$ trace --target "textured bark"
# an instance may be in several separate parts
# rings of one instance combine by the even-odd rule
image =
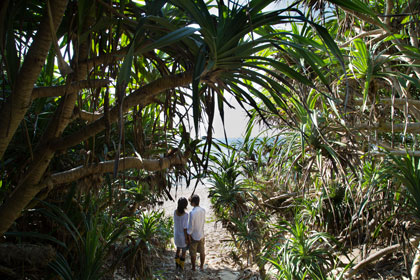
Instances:
[[[42,177],[54,154],[51,150],[43,149],[43,153],[37,153],[29,167],[30,172],[27,173],[22,179],[20,183],[4,202],[0,207],[0,235],[3,235],[20,215],[22,211],[27,205],[38,193],[44,186],[36,185]]]
[[[65,95],[61,98],[60,103],[49,122],[48,126],[34,152],[34,159],[30,164],[26,171],[25,175],[20,180],[14,190],[0,207],[0,234],[6,232],[16,219],[20,216],[21,212],[39,192],[43,188],[43,184],[39,184],[49,166],[51,160],[54,156],[55,151],[49,147],[52,140],[59,137],[70,122],[77,97],[77,90],[67,90]],[[80,45],[79,50],[78,59],[86,60],[88,56],[89,46],[85,43]],[[86,75],[82,78],[78,70],[75,75],[67,77],[67,79],[78,81],[85,79]],[[93,17],[87,17],[91,20],[85,22],[84,30],[88,30]],[[64,15],[64,5],[61,17]],[[33,89],[32,85],[31,94]]]
[[[186,86],[192,82],[192,72],[187,72],[171,76],[166,76],[156,80],[146,85],[135,91],[124,99],[123,108],[123,114],[136,105],[143,107],[154,102],[157,95],[163,91],[169,89],[182,86]],[[105,129],[106,125],[106,121],[104,116],[96,121],[86,126],[79,131],[74,133],[71,135],[56,141],[52,144],[54,149],[59,150],[63,150],[67,148],[78,144],[82,141],[91,137]],[[113,107],[109,113],[109,122],[112,123],[118,121],[118,107]]]
[[[404,244],[396,244],[391,246],[390,246],[383,249],[375,253],[374,253],[365,259],[361,261],[351,269],[344,274],[344,278],[346,279],[350,279],[351,278],[356,274],[363,268],[375,261],[378,260],[383,257],[399,250],[403,245]],[[410,239],[410,243],[413,244],[418,244],[420,238],[419,237],[415,237],[415,238]]]
[[[387,123],[376,123],[374,124],[362,124],[352,127],[350,127],[350,129],[355,130],[368,130],[382,132],[393,132],[391,131],[397,132],[416,133],[420,133],[420,123],[409,123],[405,124],[401,123],[397,124]]]
[[[100,80],[88,80],[78,81],[71,83],[71,85],[56,86],[46,87],[38,87],[33,89],[32,95],[32,99],[40,98],[45,97],[56,97],[65,95],[69,91],[77,91],[81,89],[88,88],[96,88],[103,87],[109,84],[109,80],[102,79]]]
[[[175,154],[169,157],[157,159],[142,159],[135,157],[128,157],[119,159],[119,163],[118,168],[119,171],[130,169],[144,169],[150,171],[157,171],[169,168],[176,165],[182,165],[187,163],[188,155]],[[115,160],[110,160],[87,166],[80,166],[67,171],[62,172],[58,173],[52,175],[51,178],[53,185],[66,184],[70,183],[84,177],[94,174],[100,174],[113,172],[115,164]]]
[[[87,112],[83,110],[80,110],[80,108],[76,107],[75,106],[72,118],[72,120],[78,118],[85,121],[90,122],[96,121],[98,119],[102,117],[103,117],[104,114],[96,112]]]
[[[16,79],[12,93],[0,110],[0,159],[2,158],[14,134],[30,105],[33,88],[43,66],[52,42],[48,14],[46,11],[45,15],[36,36],[35,36]],[[67,5],[67,0],[51,0],[51,5],[54,7],[53,20],[55,30],[57,29],[63,17],[65,9]]]
[[[394,107],[399,109],[404,112],[405,109],[404,109],[407,104],[408,106],[408,110],[411,115],[415,117],[415,119],[420,120],[420,100],[411,99],[399,98],[394,99],[394,103],[391,98],[383,98],[385,99],[381,99],[376,103],[379,105],[391,106],[394,105]],[[360,105],[360,107],[363,103],[363,101],[361,100],[355,100],[352,102],[356,105]]]

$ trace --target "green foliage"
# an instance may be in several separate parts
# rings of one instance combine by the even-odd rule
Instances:
[[[415,156],[411,156],[408,152],[405,156],[399,157],[393,155],[389,155],[392,160],[391,167],[394,171],[394,175],[399,182],[404,186],[406,191],[405,193],[408,200],[408,208],[410,213],[418,220],[420,220],[420,158]]]
[[[136,238],[144,241],[147,246],[149,250],[160,248],[165,248],[169,242],[172,235],[172,228],[171,219],[164,217],[164,211],[158,212],[153,211],[149,213],[145,212],[141,213],[139,218],[135,218],[133,226],[131,229],[132,231],[132,236]]]
[[[110,253],[111,246],[118,240],[125,230],[124,224],[119,224],[109,215],[105,213],[92,212],[88,213],[82,217],[83,225],[80,229],[75,225],[68,215],[55,205],[44,203],[43,204],[48,207],[38,210],[44,215],[48,217],[55,223],[66,229],[73,238],[66,246],[66,250],[70,249],[73,245],[76,246],[76,258],[66,259],[64,253],[59,253],[57,259],[49,265],[58,275],[64,279],[101,279],[106,272],[105,264]],[[91,204],[92,210],[95,208]]]
[[[173,223],[172,219],[164,217],[164,212],[159,212],[154,211],[150,212],[142,212],[139,217],[127,217],[123,220],[128,223],[130,233],[128,238],[131,242],[129,244],[123,251],[120,257],[125,264],[127,270],[132,277],[151,277],[153,273],[151,266],[152,257],[156,255],[161,251],[167,247],[171,239],[173,231]]]
[[[267,258],[279,272],[276,276],[279,279],[306,279],[307,276],[311,279],[327,279],[327,274],[331,271],[334,266],[334,257],[332,253],[332,246],[334,239],[326,233],[311,231],[305,224],[296,219],[293,224],[286,221],[274,226],[279,230],[278,236],[282,235],[281,240],[272,253],[273,257]]]

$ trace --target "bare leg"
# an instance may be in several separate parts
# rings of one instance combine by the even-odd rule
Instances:
[[[193,271],[197,270],[195,268],[196,259],[196,256],[193,257],[191,254],[191,259],[192,271]]]
[[[181,257],[179,259],[179,267],[181,270],[182,271],[184,270],[185,260],[186,252],[185,247],[183,250],[182,248]]]
[[[205,255],[206,254],[200,253],[200,270],[203,270],[204,269]]]
[[[179,258],[180,250],[178,247],[176,251],[175,261],[175,265],[176,269],[180,268],[179,262]]]

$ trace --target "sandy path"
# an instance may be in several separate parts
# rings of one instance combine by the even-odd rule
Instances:
[[[207,188],[200,184],[194,192],[200,196],[200,206],[206,210],[206,222],[205,226],[206,248],[206,264],[203,272],[199,271],[191,272],[191,264],[188,252],[186,260],[184,272],[176,272],[174,263],[175,249],[167,250],[165,257],[161,260],[154,264],[154,270],[161,274],[161,279],[221,279],[225,280],[242,279],[241,272],[231,265],[231,261],[228,256],[230,249],[226,247],[228,242],[222,242],[222,240],[230,239],[225,229],[222,228],[220,223],[215,224],[215,219],[208,196]],[[177,205],[177,199],[182,196],[189,198],[193,190],[193,186],[187,189],[183,188],[171,193],[175,201],[166,201],[162,207],[163,207],[167,216],[172,216],[173,212]],[[192,209],[190,205],[187,209],[188,213]]]

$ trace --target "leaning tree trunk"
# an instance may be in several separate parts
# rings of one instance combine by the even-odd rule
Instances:
[[[42,141],[43,145],[38,145],[36,155],[27,172],[14,191],[0,208],[0,235],[3,235],[20,215],[21,212],[40,191],[45,187],[53,188],[52,180],[46,179],[41,182],[52,158],[56,150],[63,150],[77,144],[86,139],[105,129],[105,125],[104,116],[74,134],[56,141],[52,140],[58,138],[59,134],[50,131],[62,132],[63,126],[56,123],[64,118],[54,118],[49,127],[47,135],[51,136]],[[163,77],[141,88],[125,99],[123,106],[125,113],[131,107],[140,104],[146,105],[155,102],[155,96],[164,90],[189,84],[192,80],[192,72],[186,72],[186,73],[170,76]],[[71,106],[72,98],[62,102],[64,107]],[[112,114],[110,122],[117,122],[117,116]]]
[[[3,105],[0,111],[0,159],[2,159],[6,150],[20,123],[24,117],[31,103],[31,97],[34,86],[44,64],[49,50],[51,46],[52,39],[50,23],[47,10],[38,30],[38,31],[25,58],[21,68],[13,84],[12,93]],[[55,8],[52,15],[53,23],[53,28],[57,29],[61,22],[67,5],[67,0],[50,0],[51,6]]]

